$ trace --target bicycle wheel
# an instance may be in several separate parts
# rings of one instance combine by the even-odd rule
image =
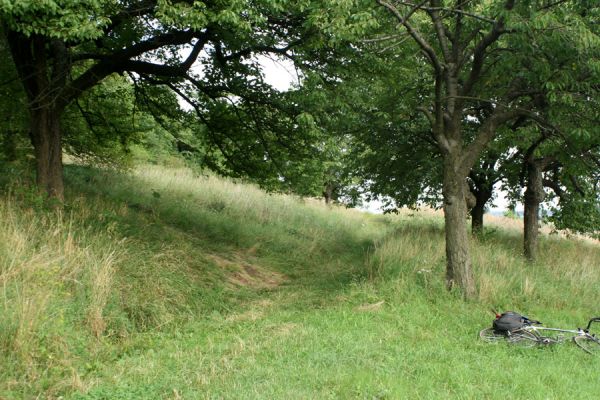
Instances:
[[[540,338],[531,332],[524,330],[519,330],[511,333],[507,338],[508,342],[512,345],[520,347],[527,348],[533,347],[540,343]]]
[[[507,337],[504,335],[499,333],[495,333],[493,328],[488,328],[481,330],[479,334],[481,340],[491,343],[495,343],[505,339]]]
[[[587,353],[595,355],[600,354],[600,342],[598,338],[593,337],[589,335],[580,335],[573,337],[573,339],[577,346]]]

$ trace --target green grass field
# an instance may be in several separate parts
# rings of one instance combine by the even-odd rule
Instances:
[[[569,343],[549,348],[524,349],[478,341],[478,331],[492,323],[491,307],[520,311],[549,325],[571,328],[583,325],[589,317],[600,315],[600,245],[590,242],[546,236],[541,241],[540,261],[530,266],[522,258],[519,232],[495,225],[471,243],[479,298],[468,303],[444,289],[443,219],[436,213],[404,212],[394,216],[372,215],[288,196],[267,194],[254,187],[183,170],[147,166],[128,174],[71,166],[67,167],[67,205],[61,212],[50,211],[32,192],[15,183],[6,186],[0,201],[0,399],[367,399],[441,398],[474,399],[596,397],[600,390],[597,370],[600,362]]]

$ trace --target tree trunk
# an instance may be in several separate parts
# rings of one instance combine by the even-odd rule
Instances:
[[[483,219],[485,212],[485,206],[492,196],[493,190],[493,184],[488,183],[483,184],[477,186],[473,194],[475,198],[475,202],[474,206],[470,209],[472,234],[477,234],[482,232],[484,224]]]
[[[445,155],[444,164],[443,186],[446,245],[447,268],[446,273],[446,282],[449,289],[457,286],[461,288],[465,298],[472,298],[475,294],[475,286],[472,271],[469,248],[469,239],[466,226],[467,212],[465,190],[465,176],[458,172],[458,158],[451,155]]]
[[[329,205],[333,199],[334,186],[331,182],[327,182],[326,184],[325,182],[324,188],[322,193],[326,204]]]
[[[544,195],[542,181],[542,171],[539,165],[535,161],[527,162],[527,174],[528,172],[527,188],[524,195],[524,254],[527,259],[531,261],[535,260],[537,256],[539,221],[539,213],[540,203],[544,200]]]
[[[48,197],[64,201],[64,194],[61,133],[60,128],[60,117],[66,104],[61,95],[64,88],[69,70],[66,46],[63,42],[35,35],[28,37],[16,32],[9,31],[7,36],[15,66],[28,98],[28,105],[30,116],[30,135],[36,161],[37,184],[39,190],[46,193]]]
[[[327,181],[323,186],[323,197],[325,200],[325,204],[329,205],[332,202],[337,200],[338,199],[338,195],[337,190],[338,192],[339,186],[334,182],[336,181]]]
[[[472,234],[480,234],[483,230],[483,218],[485,211],[485,204],[487,200],[482,203],[478,197],[476,204],[470,211],[472,221],[471,222],[471,226]]]
[[[64,197],[63,169],[62,158],[62,148],[60,126],[60,112],[49,107],[31,110],[31,140],[33,145],[36,162],[36,182],[39,190],[45,192],[49,197],[63,201]]]

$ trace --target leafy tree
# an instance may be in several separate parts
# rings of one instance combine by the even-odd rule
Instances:
[[[150,114],[140,110],[135,100],[133,87],[130,82],[117,74],[106,79],[83,94],[67,107],[61,119],[64,147],[70,155],[89,161],[93,161],[105,165],[124,165],[129,162],[130,146],[135,143],[139,143],[143,134],[151,129],[155,129],[157,124]]]
[[[527,136],[531,138],[528,143],[523,143],[512,159],[521,162],[513,167],[519,168],[507,168],[504,174],[506,181],[505,186],[511,195],[513,201],[521,200],[524,205],[523,249],[525,257],[532,261],[537,258],[540,215],[541,203],[545,201],[555,201],[548,219],[554,223],[558,229],[569,229],[582,233],[596,233],[598,225],[593,224],[597,220],[599,207],[598,194],[598,149],[600,134],[584,140],[571,141],[567,136],[547,128],[529,127],[519,129],[519,131],[530,130],[538,133],[537,137],[530,132]]]
[[[415,82],[417,75],[404,59],[391,52],[370,51],[370,39],[361,39],[355,44],[336,51],[337,64],[329,62],[320,73],[307,76],[303,83],[304,96],[300,106],[312,115],[318,128],[326,135],[333,137],[334,163],[337,185],[341,189],[343,198],[352,203],[361,198],[383,201],[386,212],[391,212],[404,205],[414,206],[418,203],[439,204],[438,190],[440,186],[439,173],[436,162],[436,155],[426,121],[419,116],[411,99],[418,97],[420,82]],[[415,80],[406,78],[407,73]],[[413,50],[409,48],[407,54]]]
[[[312,182],[312,192],[307,191],[303,194],[322,196],[327,204],[336,201],[351,206],[358,206],[362,201],[362,192],[360,183],[357,177],[357,169],[361,165],[353,149],[354,144],[353,137],[356,132],[366,128],[360,117],[363,110],[362,105],[352,102],[356,99],[353,92],[355,80],[345,80],[350,68],[347,64],[341,69],[336,65],[329,63],[327,75],[307,73],[300,88],[290,93],[293,97],[293,102],[304,111],[305,117],[311,121],[314,137],[313,153],[311,174],[305,174],[306,179]],[[338,60],[342,55],[338,52]]]
[[[125,79],[117,75],[106,80],[81,96],[66,108],[62,118],[64,147],[70,155],[83,159],[91,159],[104,164],[121,164],[125,162],[129,151],[129,144],[139,141],[141,132],[150,129],[157,124],[151,116],[138,110],[133,95],[132,85]],[[31,146],[27,144],[29,137],[29,126],[26,114],[22,112],[27,102],[6,45],[2,50],[9,61],[2,65],[3,71],[2,76],[6,78],[1,88],[3,94],[0,103],[0,115],[2,115],[2,148],[5,160],[12,161],[23,159],[24,149],[29,154]]]
[[[537,251],[539,207],[544,198],[544,174],[553,175],[552,179],[545,179],[546,183],[554,182],[555,194],[567,196],[559,187],[562,174],[569,170],[579,170],[582,174],[587,168],[577,167],[589,151],[598,146],[598,98],[597,83],[600,78],[598,59],[600,55],[600,39],[594,30],[594,18],[589,18],[588,9],[569,4],[558,8],[552,13],[548,13],[532,22],[537,22],[536,28],[544,30],[545,35],[528,35],[526,48],[531,54],[521,62],[532,77],[530,86],[537,89],[538,115],[544,118],[537,121],[533,142],[525,152],[523,158],[527,185],[524,196],[524,253],[528,259],[535,260]]]
[[[441,155],[446,241],[446,252],[447,262],[446,279],[448,288],[459,286],[466,297],[473,297],[475,290],[469,255],[468,238],[464,224],[467,210],[466,202],[467,192],[466,178],[486,145],[492,140],[498,126],[518,116],[520,112],[510,104],[517,100],[509,91],[494,93],[494,98],[489,101],[494,103],[494,111],[481,125],[471,142],[466,144],[463,125],[467,115],[467,100],[478,95],[477,86],[490,74],[490,70],[500,59],[494,51],[502,35],[507,34],[506,15],[514,9],[514,2],[510,1],[502,4],[494,3],[485,12],[473,4],[460,2],[446,9],[441,1],[430,1],[417,4],[389,2],[378,0],[379,5],[387,9],[402,30],[408,34],[420,50],[419,66],[425,65],[421,72],[431,77],[430,90],[419,109],[430,123],[432,136]]]
[[[264,85],[254,54],[269,53],[293,57],[292,49],[298,49],[300,44],[322,46],[328,39],[315,34],[331,35],[325,27],[335,28],[341,15],[345,15],[351,2],[281,1],[271,0],[219,2],[148,0],[49,0],[42,2],[28,1],[0,2],[0,25],[7,40],[21,81],[26,93],[30,116],[31,136],[37,163],[37,182],[40,189],[59,199],[63,197],[61,117],[67,107],[87,91],[112,74],[130,73],[131,78],[152,85],[165,85],[194,102],[199,115],[214,117],[204,121],[208,127],[220,128],[229,118],[219,122],[216,115],[223,115],[227,103],[234,103],[240,99],[249,99],[254,90],[262,92]],[[365,23],[358,13],[353,22],[344,28],[349,30]],[[228,167],[235,168],[243,163],[225,155]],[[237,108],[244,118],[250,115],[249,103]],[[217,145],[227,149],[224,143],[238,138],[223,138]],[[266,146],[266,134],[255,138]],[[198,94],[191,98],[191,90]],[[252,135],[260,131],[253,128]]]
[[[499,129],[511,121],[524,117],[539,120],[538,79],[548,78],[550,66],[540,64],[536,58],[530,58],[532,52],[545,51],[529,47],[530,37],[544,34],[550,20],[567,20],[576,25],[578,30],[575,40],[583,42],[595,41],[577,8],[561,2],[547,4],[542,2],[492,1],[483,4],[475,2],[446,2],[434,0],[416,3],[396,1],[376,0],[393,19],[399,28],[394,35],[407,35],[420,51],[413,65],[430,78],[428,94],[420,99],[420,110],[430,123],[432,135],[441,157],[446,239],[447,272],[446,277],[448,288],[459,286],[467,299],[476,293],[470,262],[468,238],[465,228],[467,188],[466,179],[484,150],[495,137]],[[477,131],[469,135],[465,128],[472,111],[482,102],[490,105],[491,112],[480,117]],[[571,52],[573,42],[557,37],[554,43],[561,54]],[[570,74],[566,69],[561,77],[552,77],[554,82],[565,81]]]
[[[565,229],[573,220],[573,228],[577,225],[572,213],[568,213],[571,218],[560,221],[560,208],[568,209],[576,202],[581,206],[586,203],[587,213],[592,217],[597,211],[597,193],[593,190],[597,167],[594,161],[599,138],[598,92],[600,43],[597,30],[597,8],[588,8],[583,4],[574,2],[561,5],[525,23],[530,28],[526,40],[514,43],[514,47],[523,49],[515,59],[528,77],[528,89],[533,93],[536,104],[536,116],[529,121],[521,120],[513,127],[518,129],[516,137],[527,138],[518,142],[520,166],[506,175],[512,188],[514,200],[518,199],[521,186],[525,188],[524,199],[524,255],[531,260],[536,259],[540,203],[551,194],[545,192],[544,187],[549,188],[559,200],[552,219]],[[586,183],[577,190],[574,184],[578,179]],[[575,199],[588,198],[582,203]],[[545,34],[534,34],[541,31]]]

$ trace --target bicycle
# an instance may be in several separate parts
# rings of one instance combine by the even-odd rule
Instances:
[[[587,353],[592,354],[600,354],[600,339],[590,332],[591,325],[595,322],[600,322],[600,317],[595,317],[589,320],[586,328],[569,329],[553,328],[541,326],[541,322],[536,321],[532,321],[521,328],[507,332],[498,332],[491,328],[486,328],[480,331],[479,335],[482,340],[488,342],[495,342],[506,341],[510,344],[525,347],[531,347],[539,345],[551,345],[565,342],[570,337],[573,342],[580,348]]]

